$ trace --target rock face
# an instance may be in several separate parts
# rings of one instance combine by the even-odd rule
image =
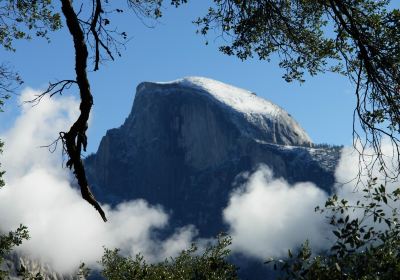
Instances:
[[[24,271],[28,274],[24,276],[27,278],[29,274],[30,279],[56,280],[86,280],[83,276],[79,278],[77,273],[68,275],[63,275],[55,271],[51,266],[40,261],[36,260],[29,256],[19,254],[14,252],[6,256],[5,260],[0,266],[0,270],[8,271],[9,275],[6,279],[15,280],[24,279],[22,271]]]
[[[226,206],[238,174],[242,172],[254,170],[260,164],[266,164],[272,169],[276,177],[283,177],[290,182],[311,181],[328,190],[334,182],[333,171],[340,152],[336,149],[314,148],[308,135],[290,115],[281,108],[263,99],[248,91],[205,78],[191,77],[167,83],[156,83],[144,82],[138,86],[132,110],[125,122],[120,128],[109,130],[103,138],[96,154],[89,156],[85,162],[89,179],[99,200],[113,204],[130,199],[143,198],[154,204],[160,204],[171,213],[171,218],[174,225],[194,224],[199,230],[201,236],[214,236],[223,229],[221,210]]]

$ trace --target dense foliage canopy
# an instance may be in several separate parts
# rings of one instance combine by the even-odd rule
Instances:
[[[194,245],[190,249],[182,251],[177,257],[169,259],[159,263],[153,264],[147,264],[141,255],[137,255],[136,258],[126,257],[120,255],[118,250],[112,250],[106,249],[103,257],[101,261],[103,268],[102,274],[106,279],[115,280],[132,280],[136,279],[141,280],[174,279],[194,279],[225,280],[232,280],[237,279],[237,268],[228,262],[227,258],[230,252],[228,247],[231,243],[231,237],[220,235],[215,244],[211,244],[206,248],[204,252],[199,252],[198,248]]]

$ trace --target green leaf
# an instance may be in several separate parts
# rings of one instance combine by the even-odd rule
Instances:
[[[335,231],[332,231],[334,235],[338,237],[339,238],[341,238],[341,235],[339,231],[333,230]]]

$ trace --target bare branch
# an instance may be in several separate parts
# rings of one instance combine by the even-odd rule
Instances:
[[[90,86],[87,75],[87,66],[88,52],[83,31],[76,14],[71,4],[70,0],[61,0],[62,6],[62,11],[66,19],[68,29],[72,36],[74,41],[75,57],[76,82],[79,88],[81,100],[80,107],[80,115],[68,132],[60,133],[66,152],[69,158],[66,164],[70,169],[73,169],[81,190],[82,197],[90,203],[99,213],[104,221],[107,221],[105,214],[101,207],[90,190],[87,180],[83,163],[81,157],[81,149],[86,150],[87,142],[86,130],[88,126],[87,124],[93,102],[93,98],[90,90]]]
[[[78,83],[74,80],[69,80],[65,79],[67,80],[63,80],[53,83],[49,83],[48,88],[41,93],[37,95],[32,99],[24,102],[27,103],[32,103],[36,106],[41,100],[44,96],[49,95],[49,97],[53,97],[54,95],[58,94],[62,95],[64,92],[64,90],[70,89],[71,86]]]

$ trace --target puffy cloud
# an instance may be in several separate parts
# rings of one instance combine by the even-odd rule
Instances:
[[[322,216],[314,212],[315,206],[325,202],[328,195],[312,183],[301,183],[291,186],[283,179],[274,179],[271,170],[265,166],[261,166],[256,172],[252,174],[244,185],[232,193],[229,204],[223,213],[225,221],[229,224],[233,242],[233,250],[248,255],[264,259],[268,256],[287,256],[287,250],[295,248],[308,239],[315,248],[323,247],[327,237],[325,224]]]
[[[58,174],[62,173],[66,174],[65,170],[56,167],[60,167],[59,152],[55,155],[46,155],[50,152],[45,148],[40,147],[51,144],[57,138],[60,131],[65,131],[77,116],[79,106],[75,99],[71,97],[64,97],[61,99],[45,99],[34,107],[32,103],[25,103],[24,101],[32,100],[38,93],[33,90],[28,88],[23,91],[20,96],[21,110],[21,114],[16,120],[12,128],[3,135],[1,137],[6,141],[6,145],[2,160],[4,167],[7,171],[6,176],[8,182],[21,176],[28,173],[32,169],[40,167],[44,167],[50,171]],[[48,167],[54,167],[49,169]]]
[[[232,193],[228,205],[223,212],[224,218],[230,229],[229,233],[233,236],[233,250],[247,255],[264,259],[270,256],[282,257],[287,256],[287,250],[296,248],[308,239],[314,250],[329,249],[333,243],[331,228],[327,223],[325,216],[314,212],[315,207],[324,205],[329,195],[313,184],[309,182],[291,185],[281,178],[274,179],[271,171],[266,166],[261,166],[257,171],[249,176],[246,182]],[[377,177],[377,185],[382,184],[386,186],[387,191],[391,191],[398,187],[398,180],[390,180],[381,172],[379,164],[364,166],[360,170],[360,146],[356,148],[350,147],[342,148],[340,160],[335,171],[336,184],[334,190],[340,199],[345,198],[350,205],[356,205],[357,201],[368,202],[364,196],[365,192],[360,191],[368,184],[368,178]],[[385,138],[381,146],[381,151],[386,165],[393,171],[396,167],[397,159],[392,144]],[[371,164],[375,158],[372,149],[365,149],[364,154],[364,163]],[[363,222],[368,226],[373,226],[378,229],[386,228],[385,223],[376,224],[371,217]],[[364,213],[362,209],[346,212],[352,218],[361,217]],[[393,206],[382,205],[388,217],[392,214]],[[361,170],[361,177],[357,176]]]
[[[103,222],[96,211],[87,202],[82,199],[78,190],[69,183],[75,180],[68,170],[62,167],[62,158],[59,146],[53,154],[41,146],[50,144],[57,138],[58,132],[66,130],[78,114],[78,101],[71,97],[43,99],[36,107],[29,104],[22,104],[21,113],[12,128],[0,137],[6,142],[4,153],[1,160],[6,171],[6,186],[0,192],[0,226],[3,231],[13,230],[21,223],[28,227],[31,239],[24,242],[19,251],[50,264],[57,272],[68,273],[76,269],[81,261],[94,266],[103,254],[103,246],[111,248],[122,248],[124,253],[134,255],[140,252],[150,261],[161,260],[189,247],[197,232],[192,226],[179,229],[169,239],[161,240],[154,237],[153,230],[168,226],[168,216],[160,206],[152,206],[142,199],[122,203],[111,209],[108,205],[103,205],[109,219],[107,223]],[[27,88],[21,95],[21,100],[30,100],[37,92]]]
[[[67,129],[78,114],[78,101],[71,97],[46,99],[33,108],[30,104],[22,104],[20,115],[11,129],[0,137],[7,143],[1,161],[6,172],[6,187],[0,191],[0,226],[3,231],[15,229],[21,223],[27,225],[32,238],[21,246],[19,250],[52,265],[57,271],[66,273],[76,269],[81,261],[94,266],[101,256],[104,246],[111,248],[118,247],[126,254],[134,255],[140,252],[144,254],[149,261],[161,260],[189,247],[197,232],[193,226],[182,227],[165,240],[160,240],[153,233],[154,229],[160,229],[168,226],[168,216],[160,206],[149,205],[144,199],[121,203],[112,210],[108,205],[103,205],[109,219],[108,223],[103,223],[95,210],[81,198],[79,191],[70,185],[74,180],[69,171],[63,168],[60,147],[53,153],[41,146],[50,144],[57,138],[58,132]],[[324,205],[328,195],[311,182],[291,185],[281,178],[274,178],[272,172],[265,166],[261,166],[257,171],[249,176],[247,182],[232,192],[228,205],[221,213],[229,227],[229,232],[233,238],[232,250],[263,259],[269,256],[285,256],[288,249],[294,249],[308,239],[315,250],[331,247],[330,230],[323,216],[313,211],[316,205]],[[337,181],[344,184],[337,184],[336,191],[340,197],[348,199],[351,203],[363,198],[361,194],[356,192],[355,178],[358,172],[359,155],[351,148],[345,148],[335,174]],[[390,164],[393,157],[393,149],[386,141],[382,147]],[[37,93],[31,89],[26,89],[21,96],[22,100],[29,100]],[[376,167],[372,173],[379,178],[379,182],[386,183]],[[389,182],[388,188],[397,188],[397,182]]]

